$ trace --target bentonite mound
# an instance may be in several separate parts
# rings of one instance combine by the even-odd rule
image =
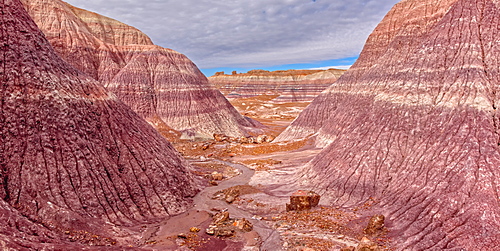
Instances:
[[[322,202],[336,205],[357,206],[367,202],[374,203],[368,212],[385,215],[389,233],[397,250],[500,250],[500,198],[498,192],[500,188],[499,120],[497,111],[498,97],[500,45],[496,36],[500,31],[500,2],[490,0],[466,0],[428,1],[406,0],[396,5],[369,38],[358,62],[294,122],[294,126],[283,138],[318,133],[319,146],[329,144],[322,152],[303,168],[296,177],[304,187],[308,186],[322,195]]]
[[[110,231],[112,224],[127,225],[180,213],[190,205],[190,198],[198,192],[186,164],[172,146],[145,121],[95,81],[60,59],[26,11],[19,0],[4,0],[0,6],[2,15],[0,20],[2,45],[0,76],[2,80],[0,120],[0,196],[2,200],[0,204],[1,217],[9,217],[0,228],[0,240],[21,245],[16,241],[50,242],[62,233],[68,238],[85,241],[93,245],[110,244],[110,240],[100,236],[113,237],[119,230]]]
[[[274,95],[278,96],[271,101],[274,103],[302,102],[310,102],[324,90],[336,81],[346,70],[329,69],[327,70],[298,70],[276,71],[271,72],[263,70],[253,70],[246,73],[234,73],[231,75],[227,75],[222,72],[217,73],[213,76],[209,77],[209,81],[219,88],[219,90],[229,98],[246,98],[261,95]]]
[[[397,8],[392,9],[370,35],[358,59],[353,66],[332,85],[316,98],[300,115],[275,141],[283,141],[306,137],[315,134],[321,135],[317,141],[317,146],[326,146],[331,140],[327,134],[323,134],[322,127],[327,123],[329,117],[333,114],[337,107],[339,95],[331,95],[332,93],[345,92],[351,92],[352,86],[368,88],[362,84],[362,79],[369,81],[377,80],[382,77],[386,78],[387,70],[393,70],[394,65],[387,65],[383,67],[378,65],[384,57],[395,64],[400,64],[408,58],[410,54],[422,41],[422,36],[444,16],[454,1],[448,0],[444,1],[416,3],[412,1],[403,1],[397,4]],[[377,72],[372,66],[378,66],[382,71]],[[378,88],[384,88],[385,84],[380,84]],[[370,90],[362,90],[366,93]],[[403,75],[398,72],[398,76]]]
[[[203,137],[210,137],[215,133],[236,137],[247,135],[261,125],[240,115],[234,108],[187,57],[175,51],[154,45],[146,35],[134,28],[112,19],[70,5],[60,0],[22,0],[26,8],[61,57],[80,70],[87,73],[116,95],[142,117],[154,124],[159,118],[174,130],[196,133]]]

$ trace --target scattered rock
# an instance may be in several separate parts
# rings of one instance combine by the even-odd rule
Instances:
[[[248,138],[246,137],[241,137],[239,141],[240,143],[244,144],[248,143]]]
[[[185,233],[181,233],[177,235],[178,238],[187,239],[187,235]]]
[[[272,143],[270,142],[274,141],[275,137],[271,135],[270,135],[266,137],[266,142],[268,143]]]
[[[233,187],[219,191],[213,195],[212,199],[222,199],[226,201],[226,202],[230,204],[234,202],[240,195],[240,190],[238,186],[234,187]]]
[[[255,215],[251,217],[253,218],[251,219],[262,220],[263,218],[263,217],[256,215]]]
[[[224,212],[216,213],[218,214],[214,215],[212,222],[214,224],[221,224],[229,220],[229,212],[225,211]]]
[[[355,250],[356,251],[382,251],[383,249],[366,237],[363,237],[358,245]]]
[[[212,224],[206,229],[206,234],[211,235],[215,235],[217,228],[217,226]]]
[[[375,235],[380,233],[384,230],[384,226],[385,216],[383,215],[376,215],[372,216],[367,226],[364,230],[364,233],[370,235]]]
[[[240,219],[231,219],[229,216],[229,212],[223,210],[213,216],[212,222],[206,230],[206,234],[222,237],[230,237],[235,235],[237,231],[244,232],[249,232],[253,230],[253,226],[251,222],[250,222],[244,218]]]
[[[298,247],[293,250],[298,251],[315,251],[317,250],[312,248],[306,247]]]
[[[222,173],[216,172],[212,172],[211,176],[212,180],[218,181],[222,181],[224,177]]]
[[[251,136],[245,137],[231,137],[221,134],[214,134],[213,136],[215,141],[218,142],[241,143],[239,144],[259,144],[271,142],[275,139],[275,137],[266,135],[259,135],[256,137]],[[202,148],[203,150],[208,149],[208,148],[212,143],[205,143],[209,145],[207,146],[203,145]]]
[[[244,218],[237,220],[233,223],[233,226],[237,227],[237,228],[246,232],[249,232],[253,230],[253,224]]]
[[[355,247],[351,246],[343,248],[339,251],[354,251],[357,249]]]
[[[218,186],[218,182],[214,180],[210,180],[209,183],[210,185],[214,186]]]
[[[206,143],[202,145],[202,150],[206,150],[213,144],[211,143]]]
[[[191,232],[195,233],[200,231],[201,229],[197,227],[191,227],[190,229],[190,233]]]
[[[220,142],[227,141],[228,137],[223,134],[215,134],[214,132],[213,136],[215,141]]]
[[[235,232],[233,229],[225,228],[220,228],[216,230],[216,236],[225,237],[229,237],[234,236]]]
[[[230,204],[233,203],[236,198],[236,196],[232,194],[228,194],[227,196],[226,194],[225,201]]]
[[[265,135],[258,135],[260,136],[256,136],[258,137],[256,138],[254,143],[261,144],[266,142],[267,136]]]
[[[301,211],[310,209],[318,205],[321,196],[312,191],[300,190],[297,191],[290,196],[290,204],[286,203],[286,210],[289,211]]]

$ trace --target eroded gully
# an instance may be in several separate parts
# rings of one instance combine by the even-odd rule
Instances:
[[[252,170],[241,164],[237,164],[218,160],[216,161],[240,170],[241,174],[237,176],[221,182],[216,186],[207,187],[194,197],[194,205],[193,209],[198,210],[209,211],[213,208],[226,208],[232,218],[247,218],[253,225],[254,230],[258,233],[262,240],[260,251],[269,251],[282,250],[282,247],[280,243],[280,234],[262,221],[256,219],[252,219],[252,214],[230,204],[229,204],[222,200],[216,200],[212,199],[213,194],[221,190],[235,186],[248,184],[248,183],[256,171]]]

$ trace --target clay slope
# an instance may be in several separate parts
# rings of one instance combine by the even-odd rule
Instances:
[[[356,206],[367,202],[374,204],[367,213],[381,213],[387,216],[387,226],[398,250],[500,250],[499,176],[500,156],[499,151],[498,76],[500,47],[496,37],[499,31],[500,17],[499,2],[490,0],[470,0],[426,1],[406,0],[396,5],[371,35],[358,61],[353,67],[301,114],[292,127],[281,136],[282,140],[316,133],[319,145],[328,146],[299,172],[295,178],[323,194],[325,203],[348,206]]]
[[[384,57],[396,64],[400,64],[408,58],[416,46],[420,45],[423,36],[442,19],[447,12],[454,1],[449,0],[433,3],[423,2],[418,4],[412,1],[402,1],[393,8],[389,12],[369,37],[358,59],[350,68],[346,73],[342,75],[336,83],[328,88],[311,103],[292,124],[290,127],[275,140],[282,141],[305,137],[319,133],[321,136],[318,141],[318,146],[325,146],[331,141],[326,134],[323,134],[321,129],[327,122],[329,118],[337,107],[337,96],[330,94],[342,91],[346,92],[358,86],[363,86],[361,82],[363,78],[370,79],[375,79],[383,77],[389,69],[384,69],[380,72],[371,69],[382,61]],[[394,66],[390,65],[390,70],[394,72]]]
[[[160,120],[167,123],[170,127],[179,131],[187,130],[205,137],[211,137],[215,132],[236,137],[246,135],[258,125],[240,115],[222,95],[187,57],[177,52],[154,45],[146,35],[134,28],[109,18],[85,10],[79,9],[59,0],[38,0],[32,1],[22,0],[27,10],[62,58],[100,82],[110,91],[114,93],[142,117],[154,124]]]
[[[209,77],[209,81],[215,85],[227,98],[246,98],[261,95],[278,95],[271,101],[275,103],[302,102],[310,102],[324,90],[337,80],[346,70],[330,69],[328,70],[298,70],[276,71],[271,72],[263,70],[253,70],[246,73],[234,73],[231,75],[227,75],[221,72],[213,76]]]
[[[0,120],[0,198],[0,211],[3,218],[7,217],[0,228],[0,243],[14,247],[18,245],[33,250],[70,239],[93,245],[112,245],[114,237],[128,235],[115,226],[128,225],[180,213],[190,205],[190,198],[198,192],[185,162],[169,143],[146,122],[113,95],[109,93],[97,82],[74,68],[58,57],[46,39],[18,0],[4,0],[0,5],[2,16],[0,20],[2,46],[0,76],[2,80]]]

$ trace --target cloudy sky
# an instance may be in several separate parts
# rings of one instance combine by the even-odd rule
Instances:
[[[197,64],[205,74],[210,75],[219,70],[244,72],[251,69],[266,69],[271,70],[284,69],[317,68],[335,66],[347,66],[352,64],[361,50],[367,37],[384,16],[398,0],[217,0],[65,0],[71,4],[118,20],[138,28],[150,36],[155,44],[176,50],[186,55]]]

